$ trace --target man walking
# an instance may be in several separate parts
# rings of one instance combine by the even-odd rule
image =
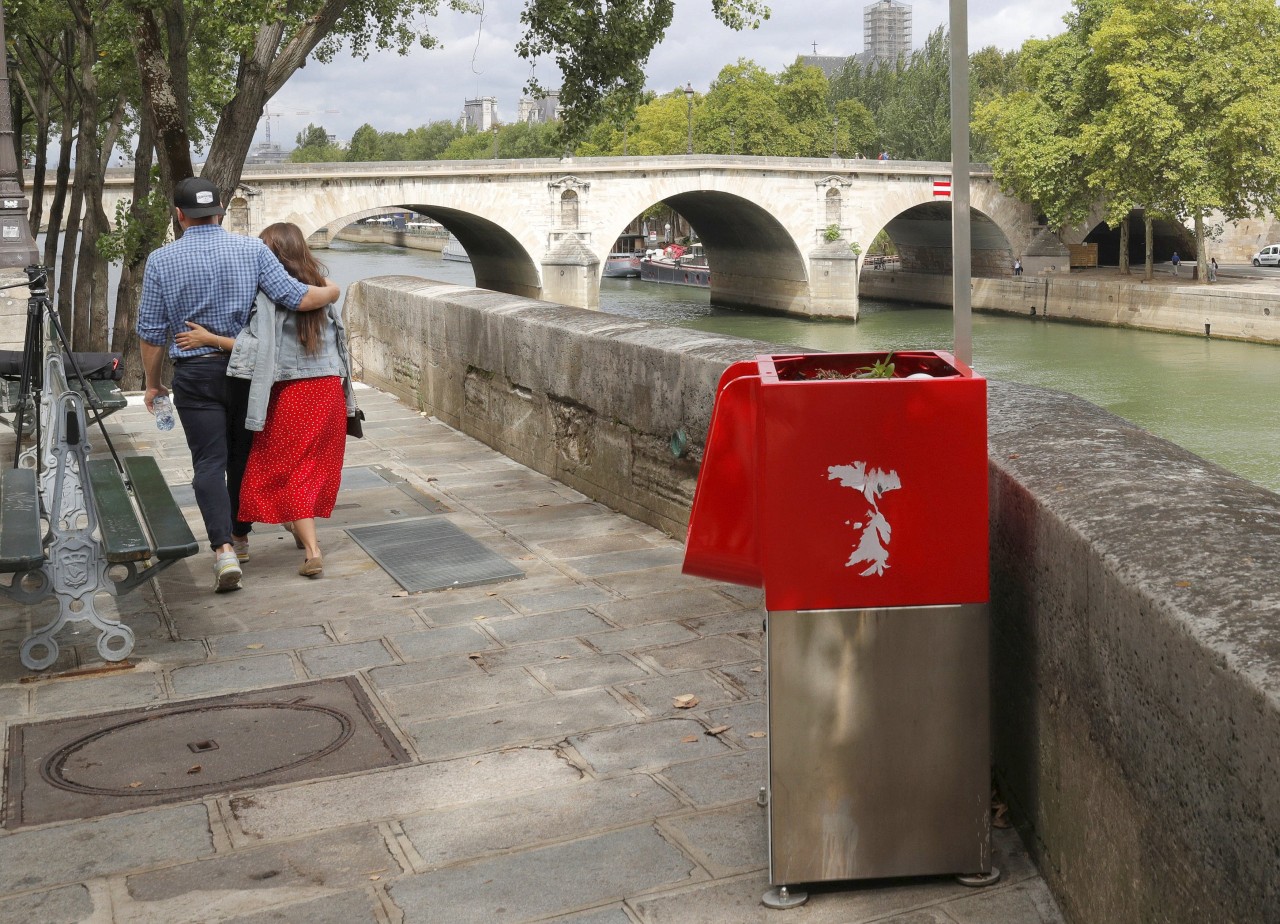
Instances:
[[[1178,276],[1179,274],[1180,257],[1175,250],[1172,254],[1171,259],[1173,275]]]
[[[153,399],[170,391],[160,382],[166,346],[174,364],[172,390],[194,464],[193,488],[214,554],[214,590],[218,592],[238,589],[242,575],[240,562],[248,560],[248,533],[252,525],[236,520],[240,486],[253,435],[244,428],[249,382],[225,376],[229,353],[208,346],[181,350],[172,337],[189,329],[186,322],[193,321],[219,335],[234,338],[246,324],[259,289],[278,305],[301,311],[327,306],[341,295],[337,285],[309,286],[291,277],[259,238],[232,234],[221,228],[222,207],[215,184],[200,178],[187,178],[176,184],[173,202],[183,236],[152,253],[146,265],[137,321],[145,378],[144,404],[154,413]]]

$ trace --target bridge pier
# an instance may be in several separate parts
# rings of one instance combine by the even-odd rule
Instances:
[[[859,258],[850,248],[848,242],[842,238],[832,242],[824,243],[809,254],[811,302],[809,313],[814,316],[857,320],[859,311],[858,304]]]
[[[575,235],[568,235],[558,241],[542,261],[542,299],[574,307],[599,310],[599,289],[600,261]]]

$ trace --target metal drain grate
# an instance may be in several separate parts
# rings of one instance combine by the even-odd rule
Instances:
[[[407,754],[377,714],[354,678],[342,677],[247,693],[104,714],[11,726],[5,828],[15,828],[56,821],[86,818],[224,793],[385,767],[409,761]]]
[[[349,527],[346,531],[375,561],[408,592],[419,592],[513,580],[525,576],[520,569],[496,554],[443,518],[431,517],[370,526]]]

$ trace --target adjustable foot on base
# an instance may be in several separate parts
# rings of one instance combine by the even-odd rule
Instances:
[[[957,875],[956,879],[959,884],[970,887],[977,888],[989,886],[998,882],[1001,875],[999,869],[993,866],[989,873],[982,873],[967,875]]]
[[[783,885],[768,889],[761,900],[765,907],[773,909],[790,909],[804,904],[808,899],[808,892],[798,891],[790,891],[787,886]]]

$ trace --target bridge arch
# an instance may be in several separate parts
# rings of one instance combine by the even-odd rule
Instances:
[[[711,298],[715,305],[773,311],[792,311],[809,296],[808,262],[794,238],[781,221],[762,206],[742,196],[719,190],[701,189],[673,193],[655,200],[671,207],[685,219],[704,248],[711,266]],[[633,203],[615,207],[609,221],[617,232],[603,246],[609,246],[634,218],[655,202]],[[598,243],[594,250],[601,259],[607,255]]]

